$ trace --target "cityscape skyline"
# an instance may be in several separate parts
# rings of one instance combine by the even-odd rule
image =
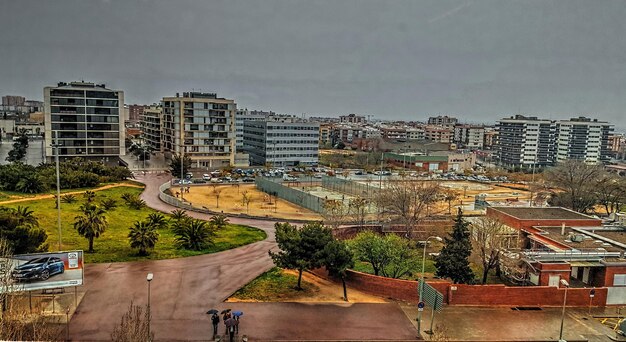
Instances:
[[[172,93],[193,90],[215,92],[236,100],[239,108],[259,109],[299,115],[324,116],[353,113],[388,119],[421,121],[432,115],[452,115],[464,122],[491,122],[519,113],[551,119],[566,119],[583,115],[615,123],[618,130],[626,127],[620,122],[626,103],[623,93],[626,88],[625,42],[619,37],[626,27],[622,19],[626,10],[619,2],[606,2],[599,6],[582,1],[562,2],[425,1],[415,2],[304,2],[268,1],[257,7],[243,1],[201,3],[160,3],[104,1],[85,4],[78,1],[40,2],[6,2],[0,17],[0,41],[4,47],[0,52],[0,93],[22,95],[32,99],[42,99],[43,87],[61,80],[80,80],[100,82],[125,91],[128,103],[151,104]],[[39,19],[25,27],[19,12]]]

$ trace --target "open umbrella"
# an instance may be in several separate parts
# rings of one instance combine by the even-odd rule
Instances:
[[[222,309],[221,314],[223,314],[227,313],[231,311],[231,309],[226,309],[224,310],[223,311]]]
[[[232,312],[233,316],[242,316],[243,314],[243,312],[241,311],[234,311]]]
[[[237,323],[236,319],[235,321],[232,317],[230,318],[229,318],[225,321],[224,322],[226,326],[227,327],[231,327],[236,325]]]
[[[209,310],[205,313],[208,314],[217,314],[219,311],[215,309],[210,309],[212,310]]]

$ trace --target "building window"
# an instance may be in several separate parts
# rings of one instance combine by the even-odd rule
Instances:
[[[614,278],[613,286],[626,286],[626,274],[616,274],[615,273]]]

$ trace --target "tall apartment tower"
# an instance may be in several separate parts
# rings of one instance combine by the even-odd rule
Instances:
[[[557,145],[556,156],[556,161],[558,162],[570,159],[584,160],[587,164],[597,164],[608,160],[611,154],[609,143],[609,137],[614,128],[608,122],[604,122],[584,117],[568,119],[556,122],[556,129],[557,133],[556,140]]]
[[[497,153],[500,163],[506,166],[527,168],[548,166],[553,165],[555,161],[554,157],[555,127],[554,121],[548,120],[543,120],[536,117],[526,117],[522,115],[516,115],[516,116],[500,120],[497,124],[498,138],[498,142]]]
[[[58,131],[59,159],[65,159],[80,157],[87,159],[112,163],[117,163],[120,156],[125,154],[125,129],[119,114],[123,113],[124,99],[124,91],[107,89],[104,84],[97,84],[85,82],[77,82],[65,83],[61,82],[55,87],[44,87],[44,118],[46,154],[46,159],[51,162],[56,154],[56,149],[51,146]]]
[[[151,147],[156,151],[162,152],[161,139],[162,141],[162,123],[161,119],[162,113],[162,107],[156,104],[143,108],[140,118],[141,125],[144,139],[145,143]]]
[[[222,167],[235,165],[235,119],[236,105],[233,99],[218,98],[215,93],[185,92],[174,97],[163,97],[162,102],[163,112],[161,125],[163,129],[162,140],[162,150],[190,156],[192,161],[192,168],[209,169],[217,169]]]

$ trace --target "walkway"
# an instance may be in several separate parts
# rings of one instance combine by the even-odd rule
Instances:
[[[267,251],[275,247],[273,221],[231,218],[232,223],[251,225],[264,230],[269,235],[266,240],[219,253],[167,260],[122,263],[90,264],[86,268],[84,289],[87,293],[70,323],[70,332],[73,340],[110,340],[110,334],[128,307],[131,300],[138,305],[147,305],[147,273],[151,272],[155,275],[151,285],[152,328],[157,340],[167,341],[186,340],[209,340],[211,329],[206,311],[210,308],[231,308],[244,310],[242,331],[254,340],[263,339],[273,340],[288,339],[313,340],[317,339],[352,340],[374,339],[397,340],[415,339],[416,331],[396,304],[324,304],[264,303],[222,303],[228,296],[273,265]],[[148,174],[137,179],[147,185],[142,197],[149,206],[165,212],[171,212],[175,208],[158,200],[158,187],[169,179],[167,175]],[[211,216],[194,212],[188,212],[192,217],[207,219]]]
[[[0,201],[0,205],[32,201],[36,200],[45,199],[55,198],[56,194],[40,194],[42,195],[37,195],[29,197],[25,197],[11,200]],[[90,191],[100,191],[112,188],[119,187],[127,187],[142,188],[139,185],[125,182],[120,182],[122,183],[117,183],[105,185],[94,189],[90,189]],[[80,190],[78,191],[73,191],[65,192],[61,193],[61,196],[70,194],[75,195],[82,194],[88,190]]]

